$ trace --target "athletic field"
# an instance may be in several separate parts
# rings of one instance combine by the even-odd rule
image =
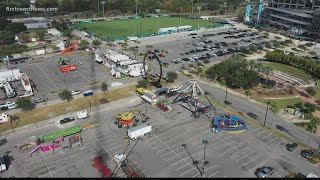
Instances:
[[[159,23],[159,27],[162,28],[181,26],[188,25],[192,26],[194,29],[198,28],[198,21],[199,23],[199,27],[212,27],[220,24],[215,23],[205,20],[191,19],[176,17],[151,17],[149,18],[144,18],[124,20],[118,20],[98,22],[88,23],[83,23],[75,24],[75,27],[79,28],[82,30],[87,27],[87,31],[95,35],[97,35],[105,39],[110,39],[123,38],[129,36],[137,36],[147,34],[152,34],[158,32],[158,21]]]

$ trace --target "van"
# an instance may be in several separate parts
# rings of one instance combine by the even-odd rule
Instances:
[[[93,95],[93,90],[90,90],[83,92],[83,94],[86,98],[86,96],[90,96]]]

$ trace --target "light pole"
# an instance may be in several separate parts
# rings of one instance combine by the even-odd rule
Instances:
[[[227,4],[228,3],[224,2],[224,6],[225,10],[224,15],[226,18],[226,10]]]
[[[315,128],[313,126],[311,133],[307,142],[307,147],[308,149],[309,145],[310,140]]]
[[[199,172],[202,177],[203,175],[200,169],[197,164],[200,163],[198,161],[193,159],[191,155],[186,146],[188,146],[186,144],[182,144],[181,147],[184,147],[190,157],[192,161],[193,165],[195,165]]]
[[[265,118],[263,126],[265,126],[267,118],[268,109],[269,107],[270,101],[268,101],[267,104],[266,113],[265,114]]]
[[[47,101],[45,97],[45,94],[43,94],[43,97],[45,101],[45,105]]]
[[[200,29],[200,25],[199,22],[200,18],[200,14],[201,6],[197,6],[198,11],[199,9],[199,13],[198,16],[199,14],[198,21],[198,31]]]
[[[155,9],[155,10],[158,15],[158,36],[159,34],[160,26],[159,17],[160,9]]]
[[[105,17],[104,11],[104,7],[105,1],[101,1],[101,3],[103,6],[102,5],[103,9],[103,17]]]
[[[194,4],[194,0],[191,0],[192,6],[192,15],[194,12],[193,13],[194,9],[193,11],[194,7],[193,9]]]
[[[205,160],[205,156],[206,146],[208,144],[208,140],[204,140],[202,141],[204,145],[204,156],[202,162],[202,170],[203,172],[202,177],[205,177],[205,164],[206,166],[209,162]]]
[[[100,4],[100,0],[97,0],[98,4],[97,2],[98,10],[99,14],[100,13],[99,4]]]
[[[138,4],[138,0],[135,0],[136,6],[136,16],[139,16],[137,15],[138,11],[137,4]]]

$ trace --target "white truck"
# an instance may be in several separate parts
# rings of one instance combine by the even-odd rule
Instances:
[[[7,169],[6,166],[4,159],[4,157],[2,156],[0,156],[0,172],[5,171]]]
[[[131,139],[136,139],[138,137],[143,136],[148,133],[152,134],[151,133],[151,129],[152,129],[150,124],[146,123],[145,123],[129,129],[127,130],[128,136]]]
[[[85,119],[89,116],[88,115],[87,111],[84,110],[82,111],[77,112],[77,115],[78,119]]]

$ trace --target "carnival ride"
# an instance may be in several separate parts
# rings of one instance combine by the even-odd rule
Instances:
[[[135,112],[131,111],[127,112],[124,112],[117,115],[116,118],[115,124],[117,124],[119,128],[132,126],[134,123],[140,121],[137,118],[137,116]]]
[[[209,99],[206,95],[202,90],[199,85],[198,85],[196,80],[190,80],[191,84],[184,90],[178,94],[174,100],[173,99],[172,104],[183,101],[182,102],[188,105],[188,107],[187,108],[184,104],[180,104],[181,106],[190,111],[195,118],[198,118],[200,115],[200,113],[204,114],[209,118],[214,115],[215,108]],[[210,105],[204,105],[204,103],[200,102],[200,97],[203,95]],[[188,90],[192,89],[191,90],[191,91]]]
[[[167,79],[163,77],[162,64],[156,52],[154,51],[148,50],[144,57],[143,63],[144,77],[145,78],[150,82],[150,84],[158,88],[160,88],[162,87],[161,83],[161,79],[167,80]],[[160,54],[160,57],[166,57],[162,54]],[[149,65],[146,64],[148,63]],[[150,64],[153,63],[152,65]]]
[[[57,53],[56,55],[63,55],[72,54],[76,52],[76,49],[77,51],[80,45],[80,42],[79,41],[75,41],[74,43],[67,48],[62,51]]]
[[[221,115],[217,117],[212,120],[213,131],[216,133],[217,133],[223,130],[223,131],[236,132],[242,132],[245,130],[247,130],[246,121],[241,118],[241,117],[230,114],[221,114]]]

